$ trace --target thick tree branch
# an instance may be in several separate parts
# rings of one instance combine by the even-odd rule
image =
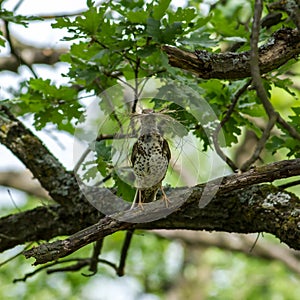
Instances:
[[[34,264],[39,264],[49,262],[68,255],[90,243],[101,239],[117,231],[127,229],[134,225],[131,223],[122,222],[113,219],[109,217],[105,217],[97,223],[83,230],[76,233],[69,238],[64,240],[59,240],[50,244],[44,244],[40,246],[33,248],[28,251],[24,252],[26,258],[37,255],[38,256],[37,260]]]
[[[34,47],[31,45],[26,44],[21,42],[12,36],[10,34],[8,41],[12,48],[11,50],[11,54],[7,56],[0,57],[0,71],[11,71],[17,73],[19,68],[23,61],[26,65],[31,66],[35,64],[42,64],[53,65],[59,61],[60,56],[69,50],[66,48],[42,48]]]
[[[50,198],[47,192],[41,186],[38,181],[34,179],[31,173],[27,170],[25,171],[6,171],[0,172],[0,185],[5,186],[9,188],[13,188],[42,199],[50,199]]]
[[[75,178],[73,174],[66,171],[62,164],[54,157],[40,140],[16,118],[12,115],[6,107],[0,105],[0,142],[13,152],[13,154],[21,160],[27,168],[31,171],[35,178],[39,180],[42,186],[48,191],[50,196],[57,202],[66,207],[72,207],[75,201],[82,201],[83,198]]]
[[[280,1],[275,2],[268,5],[268,9],[271,10],[276,10],[285,11],[290,17],[293,21],[296,26],[297,26],[298,30],[300,30],[300,14],[299,5],[300,7],[299,1],[292,0],[288,0],[284,1],[280,0]]]
[[[53,65],[59,61],[60,55],[67,52],[66,49],[56,49],[46,48],[42,49],[30,47],[26,47],[19,51],[19,55],[22,56],[24,61],[26,61],[26,64],[31,66],[35,64],[40,64]],[[0,71],[9,71],[17,73],[20,66],[20,60],[16,56],[10,55],[12,56],[0,57]]]
[[[240,79],[252,76],[251,75],[250,66],[250,51],[239,53],[233,53],[231,52],[218,54],[205,51],[197,51],[194,53],[182,50],[171,46],[166,45],[162,48],[167,54],[171,65],[191,72],[204,79],[216,78],[229,80],[230,79]],[[259,66],[262,74],[275,70],[286,63],[290,60],[296,58],[300,52],[300,36],[297,29],[283,28],[274,33],[269,42],[259,48]]]
[[[174,209],[173,213],[156,221],[145,223],[134,224],[138,218],[142,221],[162,213],[168,214],[168,210],[161,201],[145,204],[144,210],[130,210],[101,219],[98,223],[71,236],[65,240],[39,246],[24,252],[27,258],[36,257],[36,264],[45,263],[69,255],[83,246],[120,230],[137,228],[142,229],[177,229],[212,230],[243,233],[258,232],[268,232],[273,234],[293,248],[300,249],[300,208],[299,199],[292,194],[270,185],[257,185],[263,182],[271,182],[277,179],[300,175],[300,158],[289,161],[284,161],[257,168],[241,174],[236,174],[225,177],[219,188],[218,193],[204,209],[199,209],[199,202],[203,192],[204,184],[188,189],[171,189],[168,196],[172,203],[170,210]],[[215,190],[214,181],[208,187],[211,191]],[[183,204],[182,199],[189,194]]]
[[[84,228],[96,223],[103,215],[88,203],[83,203],[74,206],[72,211],[66,210],[65,207],[59,205],[47,206],[40,206],[30,210],[10,215],[0,218],[0,252],[10,249],[18,245],[33,241],[48,240],[54,237],[62,235],[68,235],[76,233]]]

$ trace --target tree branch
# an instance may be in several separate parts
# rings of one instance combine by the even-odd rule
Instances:
[[[0,252],[10,249],[18,245],[33,241],[48,240],[56,236],[73,234],[81,230],[86,227],[96,223],[103,215],[92,206],[86,202],[73,207],[73,211],[66,210],[65,207],[59,205],[45,206],[40,206],[30,210],[10,215],[0,218]]]
[[[21,63],[20,58],[22,58],[24,63],[29,66],[36,64],[43,64],[52,65],[58,62],[61,55],[67,52],[69,50],[66,48],[48,48],[50,47],[42,48],[34,47],[31,45],[24,43],[20,41],[10,34],[8,37],[8,41],[11,47],[12,47],[10,55],[0,57],[0,72],[5,70],[10,71],[17,73]],[[4,31],[5,30],[4,26],[0,30]]]
[[[258,46],[259,38],[260,20],[262,12],[263,5],[261,0],[257,0],[255,3],[254,17],[252,29],[251,42],[250,41],[251,47],[250,57],[251,65],[250,70],[253,81],[257,94],[260,99],[269,118],[269,125],[273,123],[272,120],[276,120],[284,129],[288,131],[290,135],[296,139],[300,140],[300,134],[291,126],[276,112],[268,98],[268,96],[263,84],[261,77],[262,67],[259,62],[260,56]]]
[[[20,65],[24,65],[27,66],[35,78],[37,78],[38,77],[36,73],[32,67],[32,65],[28,64],[23,58],[21,54],[17,52],[12,41],[9,28],[9,22],[5,20],[4,19],[4,24],[5,28],[6,36],[7,41],[10,47],[11,53],[14,58],[18,61],[18,68]]]
[[[76,201],[82,202],[84,199],[74,176],[72,173],[66,171],[62,164],[54,157],[40,140],[15,117],[13,116],[5,106],[0,105],[0,142],[13,152],[13,154],[21,160],[27,168],[31,171],[33,175],[49,193],[52,198],[63,206],[71,208]]]
[[[35,264],[45,263],[68,255],[88,244],[120,230],[137,228],[142,229],[177,229],[212,230],[245,233],[256,232],[268,232],[273,234],[293,248],[300,249],[300,208],[299,199],[292,194],[270,185],[258,185],[263,182],[271,182],[277,179],[300,175],[300,159],[278,162],[269,165],[253,169],[242,174],[236,174],[225,177],[216,195],[204,209],[199,209],[199,204],[205,185],[199,185],[192,188],[172,189],[168,195],[172,203],[169,208],[165,208],[161,200],[144,205],[144,211],[139,209],[126,211],[102,219],[97,223],[75,234],[64,240],[38,246],[24,252],[26,258],[32,257],[36,258]],[[174,212],[159,220],[146,223],[130,223],[138,219],[143,220],[161,213],[167,215],[168,209],[174,210]],[[207,187],[212,191],[216,188],[213,180]],[[189,195],[183,204],[184,195]]]
[[[282,1],[279,1],[269,4],[268,7],[269,10],[282,10],[286,12],[290,17],[293,21],[296,26],[297,26],[298,30],[300,30],[300,19],[299,2],[298,0],[298,4],[295,0],[290,0],[284,1],[280,0]]]
[[[182,50],[172,46],[164,45],[162,49],[167,53],[171,65],[188,71],[194,73],[201,78],[207,79],[214,78],[230,80],[231,79],[240,79],[250,77],[251,73],[250,68],[250,51],[239,53],[232,53],[232,52],[216,54],[201,50],[194,53]],[[300,36],[297,29],[283,28],[274,33],[269,42],[259,48],[259,66],[262,74],[275,70],[286,63],[290,60],[297,57],[300,52]]]
[[[46,199],[48,200],[51,199],[46,191],[41,186],[39,182],[33,178],[31,173],[27,170],[23,171],[6,171],[0,172],[0,185],[5,186],[9,188],[13,188],[39,198]]]

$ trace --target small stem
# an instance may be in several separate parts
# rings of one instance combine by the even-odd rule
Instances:
[[[225,117],[221,120],[220,124],[217,127],[213,135],[213,141],[215,149],[217,153],[230,167],[235,173],[237,169],[238,169],[234,162],[224,153],[219,145],[218,140],[218,138],[220,131],[224,125],[230,118],[231,114],[232,114],[237,103],[240,97],[247,89],[251,82],[251,80],[248,80],[236,93],[233,98],[230,106],[226,113]]]

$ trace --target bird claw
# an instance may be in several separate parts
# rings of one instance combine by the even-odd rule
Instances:
[[[141,191],[139,190],[137,190],[134,201],[133,202],[131,206],[130,210],[134,209],[136,207],[136,203],[137,203],[137,207],[141,208],[143,211],[144,209],[141,197]],[[138,197],[138,202],[137,200]]]
[[[140,203],[139,201],[138,205],[139,209],[140,207],[142,211],[143,210],[144,212],[144,207],[141,201]]]
[[[162,199],[165,203],[165,206],[168,208],[172,201],[168,198],[164,191],[162,187],[161,188],[162,195]]]
[[[173,202],[167,197],[163,197],[163,201],[165,202],[165,205],[168,209],[169,205]]]

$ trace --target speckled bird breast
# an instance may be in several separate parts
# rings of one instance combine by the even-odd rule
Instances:
[[[168,166],[169,161],[168,156],[164,147],[164,140],[162,136],[156,133],[152,134],[146,134],[140,137],[137,142],[136,150],[136,154],[133,166],[133,169],[136,177],[136,181],[135,183],[136,187],[142,189],[151,187],[162,181],[165,176]]]

